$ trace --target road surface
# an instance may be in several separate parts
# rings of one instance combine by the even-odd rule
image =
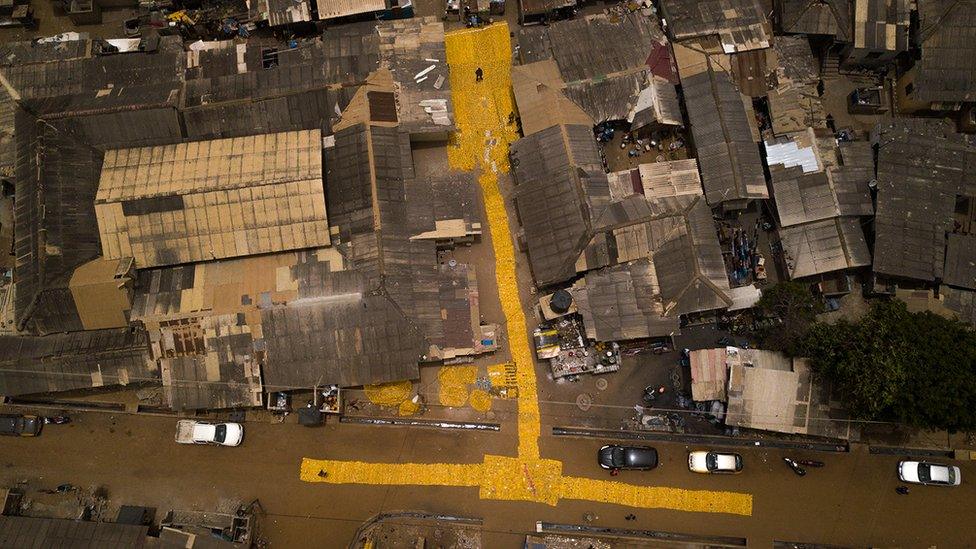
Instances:
[[[515,456],[514,426],[506,425],[498,432],[448,432],[422,428],[331,424],[317,429],[290,424],[247,423],[244,445],[234,448],[177,445],[174,441],[175,419],[79,412],[70,425],[48,425],[40,438],[5,438],[2,442],[2,481],[6,486],[24,479],[38,479],[44,488],[67,482],[83,486],[104,486],[115,504],[151,505],[163,512],[170,507],[212,509],[224,501],[259,499],[268,515],[260,529],[274,547],[322,546],[343,547],[361,523],[377,513],[398,510],[418,510],[484,519],[484,547],[519,547],[526,533],[533,531],[536,521],[582,524],[584,513],[596,515],[593,525],[748,538],[750,547],[768,547],[774,539],[863,546],[966,547],[976,538],[976,523],[972,519],[971,503],[976,495],[976,468],[964,463],[962,487],[914,487],[908,496],[897,495],[896,456],[873,455],[856,450],[849,454],[789,454],[825,460],[827,466],[797,478],[781,461],[784,450],[744,449],[745,472],[737,476],[703,476],[687,472],[685,445],[655,443],[661,458],[660,468],[649,472],[624,472],[614,479],[631,484],[706,490],[726,490],[753,494],[752,516],[642,509],[563,499],[554,507],[543,504],[479,499],[478,488],[309,484],[298,479],[300,463],[306,457],[400,463],[481,463],[484,453]],[[561,458],[565,475],[608,479],[607,473],[597,467],[594,454],[603,441],[552,437],[542,434],[541,455]],[[623,519],[633,511],[637,521]]]

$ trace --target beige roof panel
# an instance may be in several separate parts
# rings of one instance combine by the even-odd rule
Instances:
[[[330,243],[322,179],[321,130],[298,131],[162,146],[106,151],[95,203],[103,254],[107,259],[134,258],[137,269],[322,246]]]

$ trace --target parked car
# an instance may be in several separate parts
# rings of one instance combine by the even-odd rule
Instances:
[[[649,470],[655,468],[658,464],[658,455],[655,449],[650,447],[633,446],[605,445],[598,451],[598,461],[600,466],[605,469],[630,470]]]
[[[179,420],[177,427],[176,442],[183,444],[207,444],[227,446],[237,446],[241,444],[244,432],[243,426],[237,423],[213,423],[199,422],[192,420]]]
[[[0,435],[17,436],[36,436],[40,433],[43,423],[40,417],[33,415],[9,414],[0,414]]]
[[[688,460],[689,469],[693,472],[700,473],[736,474],[742,471],[743,464],[741,455],[734,453],[721,453],[710,451],[695,451],[689,453]]]
[[[958,486],[961,482],[961,473],[959,468],[955,466],[945,465],[920,461],[900,461],[898,467],[898,478],[904,482],[929,485],[952,486]]]

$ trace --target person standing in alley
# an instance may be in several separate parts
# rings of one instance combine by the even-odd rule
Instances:
[[[483,79],[483,71],[481,67],[479,67],[475,69],[476,82],[481,82]]]

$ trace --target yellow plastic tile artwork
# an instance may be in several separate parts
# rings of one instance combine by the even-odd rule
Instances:
[[[499,188],[497,174],[508,172],[508,145],[518,138],[514,124],[508,123],[515,110],[510,78],[511,56],[508,25],[502,22],[487,27],[455,31],[446,35],[447,58],[450,68],[457,132],[453,135],[448,152],[451,168],[465,170],[480,169],[479,183],[481,187],[495,256],[497,286],[508,333],[517,391],[517,416],[518,448],[516,457],[485,455],[482,464],[393,464],[304,459],[300,474],[302,481],[342,484],[478,487],[481,499],[530,501],[555,506],[560,499],[581,500],[652,509],[656,508],[692,512],[752,515],[752,494],[722,491],[690,490],[659,486],[636,486],[608,480],[563,476],[561,461],[541,458],[538,444],[541,428],[534,360],[516,280],[515,253],[504,199]],[[465,370],[451,370],[439,376],[443,387],[445,378],[456,386],[464,382],[465,393],[475,378]],[[489,377],[494,385],[500,376],[507,376],[505,365],[489,366]],[[476,389],[470,398],[473,407],[480,406],[483,398]],[[484,78],[477,82],[475,72],[480,67]],[[375,399],[393,399],[376,393]]]

